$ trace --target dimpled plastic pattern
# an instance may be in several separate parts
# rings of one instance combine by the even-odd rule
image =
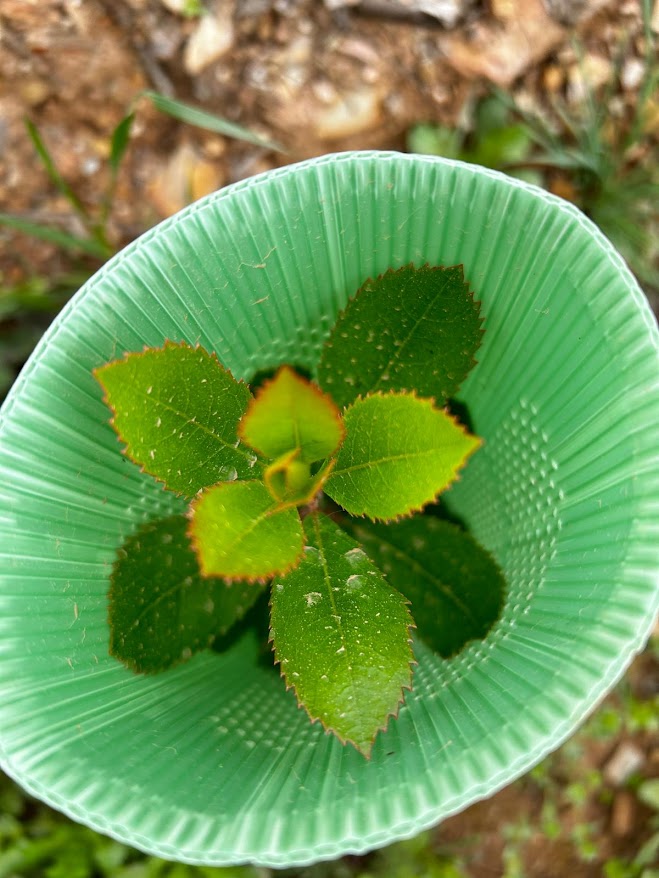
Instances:
[[[157,855],[218,865],[245,861],[280,866],[362,851],[417,832],[513,780],[561,742],[614,683],[648,635],[658,603],[658,341],[651,312],[627,269],[605,239],[576,209],[543,192],[476,167],[423,157],[362,153],[327,157],[257,177],[208,197],[145,235],[92,278],[50,329],[11,393],[0,421],[0,751],[4,768],[34,794],[79,820]],[[487,335],[463,394],[484,443],[451,493],[451,504],[498,559],[510,583],[505,613],[487,638],[445,662],[418,644],[414,690],[387,734],[378,738],[370,762],[310,724],[278,677],[256,663],[256,644],[248,637],[224,656],[203,654],[163,675],[136,677],[109,657],[105,598],[115,549],[143,522],[182,507],[122,456],[91,369],[121,354],[172,339],[207,346],[240,378],[283,362],[310,367],[340,307],[366,278],[408,263],[460,264],[482,303]]]

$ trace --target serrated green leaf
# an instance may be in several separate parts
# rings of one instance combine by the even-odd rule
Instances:
[[[504,602],[505,582],[501,570],[491,555],[469,534],[450,522],[426,515],[421,515],[390,524],[360,522],[354,526],[354,533],[368,554],[387,577],[388,581],[410,600],[417,632],[426,643],[443,657],[455,655],[470,640],[483,638],[500,615]]]
[[[204,576],[216,576],[253,581],[264,580],[292,568],[301,558],[303,546],[303,533],[298,511],[293,507],[285,506],[274,500],[263,483],[258,481],[236,481],[221,483],[202,492],[191,504],[189,532]]]
[[[341,407],[347,406],[358,397],[377,391],[416,391],[419,396],[434,398],[439,406],[456,392],[475,362],[474,357],[482,336],[479,307],[465,282],[462,266],[438,267],[409,265],[397,270],[390,270],[375,280],[367,280],[339,317],[323,350],[318,369],[318,382]]]
[[[410,643],[410,628],[413,624],[405,599],[389,584],[355,541],[328,518],[313,515],[304,520],[306,545],[303,559],[295,570],[273,581],[271,601],[271,634],[276,660],[281,666],[282,674],[313,721],[318,720],[341,739],[352,743],[365,755],[369,754],[377,731],[386,727],[388,717],[396,712],[403,699],[403,690],[411,687],[413,656]]]
[[[202,489],[223,480],[254,478],[260,474],[261,468],[251,450],[240,444],[237,431],[239,422],[252,397],[246,385],[237,381],[220,364],[215,357],[199,347],[193,348],[185,344],[166,343],[165,347],[127,355],[122,359],[96,369],[94,374],[104,388],[107,402],[114,412],[113,427],[126,446],[126,454],[147,472],[159,479],[171,490],[190,497]]]
[[[344,433],[340,413],[334,402],[315,385],[298,375],[291,369],[285,366],[280,369],[272,380],[262,386],[241,422],[239,431],[242,439],[264,456],[271,459],[279,458],[299,448],[298,460],[302,463],[312,463],[326,458],[334,452],[342,440]]]
[[[223,580],[203,579],[186,532],[188,524],[186,516],[178,515],[144,525],[123,544],[113,568],[109,597],[110,653],[134,670],[149,673],[163,670],[210,646],[216,636],[223,635],[254,603],[260,592],[259,586],[242,583],[227,584]]]
[[[337,456],[335,466],[325,485],[325,492],[337,503],[354,515],[366,515],[372,519],[390,520],[418,510],[431,501],[456,478],[458,471],[480,443],[479,439],[469,434],[447,413],[434,407],[430,400],[420,399],[410,394],[393,393],[386,395],[376,394],[356,401],[344,414],[346,436]]]

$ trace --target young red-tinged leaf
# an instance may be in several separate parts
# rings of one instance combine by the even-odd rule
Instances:
[[[334,402],[316,386],[287,367],[282,367],[272,380],[262,386],[250,406],[240,425],[239,431],[242,439],[267,458],[276,459],[296,449],[300,449],[299,462],[312,463],[326,458],[334,452],[342,440],[344,432],[340,414]]]
[[[410,394],[394,393],[386,395],[375,394],[356,401],[344,414],[346,437],[339,451],[334,468],[325,485],[325,492],[337,503],[354,515],[365,515],[373,519],[391,520],[418,510],[431,501],[454,480],[468,457],[480,444],[480,439],[469,434],[447,413],[434,407],[430,400],[420,399]]]
[[[220,364],[215,356],[200,348],[193,348],[185,344],[166,343],[163,348],[128,354],[123,358],[96,369],[94,374],[105,390],[106,401],[113,411],[112,426],[126,446],[126,454],[147,472],[164,482],[168,489],[192,497],[202,488],[224,480],[258,477],[260,467],[252,450],[239,443],[237,426],[252,397],[247,386],[237,381]]]
[[[195,653],[210,646],[216,636],[225,634],[250,608],[260,593],[258,586],[242,583],[228,584],[220,579],[203,579],[186,533],[187,523],[185,516],[179,515],[146,524],[127,540],[119,551],[113,568],[109,598],[110,653],[135,671],[149,673],[163,670],[191,657]]]
[[[261,481],[236,481],[221,483],[204,491],[192,502],[189,512],[190,521],[189,533],[203,575],[262,582],[278,573],[286,572],[300,561],[303,547],[303,533],[298,511],[293,507],[285,506],[275,500]]]
[[[311,515],[304,522],[306,544],[303,560],[294,571],[274,579],[271,595],[271,635],[276,659],[288,686],[294,688],[299,702],[307,711],[312,721],[320,720],[324,727],[368,756],[377,731],[386,728],[389,717],[397,712],[405,688],[411,688],[413,654],[411,649],[410,628],[413,624],[405,599],[384,578],[355,541],[342,531],[327,517]]]
[[[299,460],[301,449],[297,448],[279,458],[267,467],[264,474],[264,479],[267,489],[275,500],[290,505],[302,506],[311,502],[321,489],[333,467],[334,459],[327,461],[318,472],[312,475],[310,465]]]
[[[492,556],[469,534],[454,524],[429,515],[420,515],[391,524],[360,522],[353,527],[355,535],[389,581],[409,599],[418,633],[426,643],[443,657],[455,655],[471,640],[484,638],[502,611],[505,593],[505,581],[501,570]]]
[[[480,344],[482,334],[479,306],[465,281],[462,266],[442,267],[423,266],[417,269],[411,264],[397,270],[390,270],[376,279],[366,281],[339,317],[323,350],[318,370],[318,382],[341,407],[347,406],[358,397],[377,391],[415,390],[419,396],[434,398],[439,406],[455,393],[475,363],[474,356]]]

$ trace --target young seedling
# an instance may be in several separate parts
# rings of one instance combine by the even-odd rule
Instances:
[[[413,682],[412,627],[443,657],[454,655],[471,639],[483,637],[500,614],[504,584],[494,560],[460,527],[423,512],[453,480],[480,444],[445,407],[474,364],[482,333],[479,311],[459,266],[440,268],[409,266],[366,282],[340,316],[323,350],[312,382],[285,365],[253,394],[245,383],[238,381],[207,350],[169,341],[102,366],[95,372],[113,412],[112,424],[129,458],[171,490],[189,499],[188,513],[145,525],[125,542],[115,562],[110,591],[111,653],[138,672],[162,670],[208,646],[240,620],[270,583],[270,640],[284,680],[312,719],[368,756],[378,729],[385,729]]]

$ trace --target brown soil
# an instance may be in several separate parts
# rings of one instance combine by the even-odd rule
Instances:
[[[409,126],[422,121],[456,124],[472,102],[494,84],[512,93],[527,107],[542,107],[557,94],[578,101],[582,80],[570,40],[577,34],[584,45],[586,71],[597,86],[612,77],[612,55],[627,40],[626,78],[615,99],[624,103],[635,100],[635,64],[642,52],[640,4],[635,0],[455,0],[456,22],[443,23],[423,10],[432,4],[401,0],[204,0],[207,15],[187,17],[176,12],[195,5],[187,0],[0,0],[0,209],[80,235],[84,229],[66,199],[52,187],[22,124],[26,116],[36,124],[60,171],[89,209],[99,211],[109,178],[108,158],[112,130],[133,104],[137,119],[114,199],[107,233],[117,248],[191,201],[226,184],[279,165],[324,153],[355,148],[404,149]],[[572,764],[557,756],[541,780],[526,779],[444,823],[436,832],[438,850],[456,855],[475,878],[503,875],[516,854],[528,878],[597,878],[609,856],[632,857],[650,833],[649,815],[625,785],[606,780],[606,769],[619,746],[631,746],[639,755],[638,778],[659,773],[659,749],[649,733],[624,729],[601,745],[589,736]],[[139,92],[148,88],[194,103],[283,144],[287,155],[185,126],[157,112]],[[32,276],[56,277],[75,266],[70,257],[54,246],[0,228],[0,278],[6,287]],[[658,691],[656,662],[640,659],[630,680],[640,700],[655,697]],[[592,857],[574,841],[582,824],[589,825],[598,845]],[[583,802],[565,792],[576,779],[592,778]],[[550,832],[545,802],[558,802],[556,825]],[[659,130],[659,109],[652,124]]]

